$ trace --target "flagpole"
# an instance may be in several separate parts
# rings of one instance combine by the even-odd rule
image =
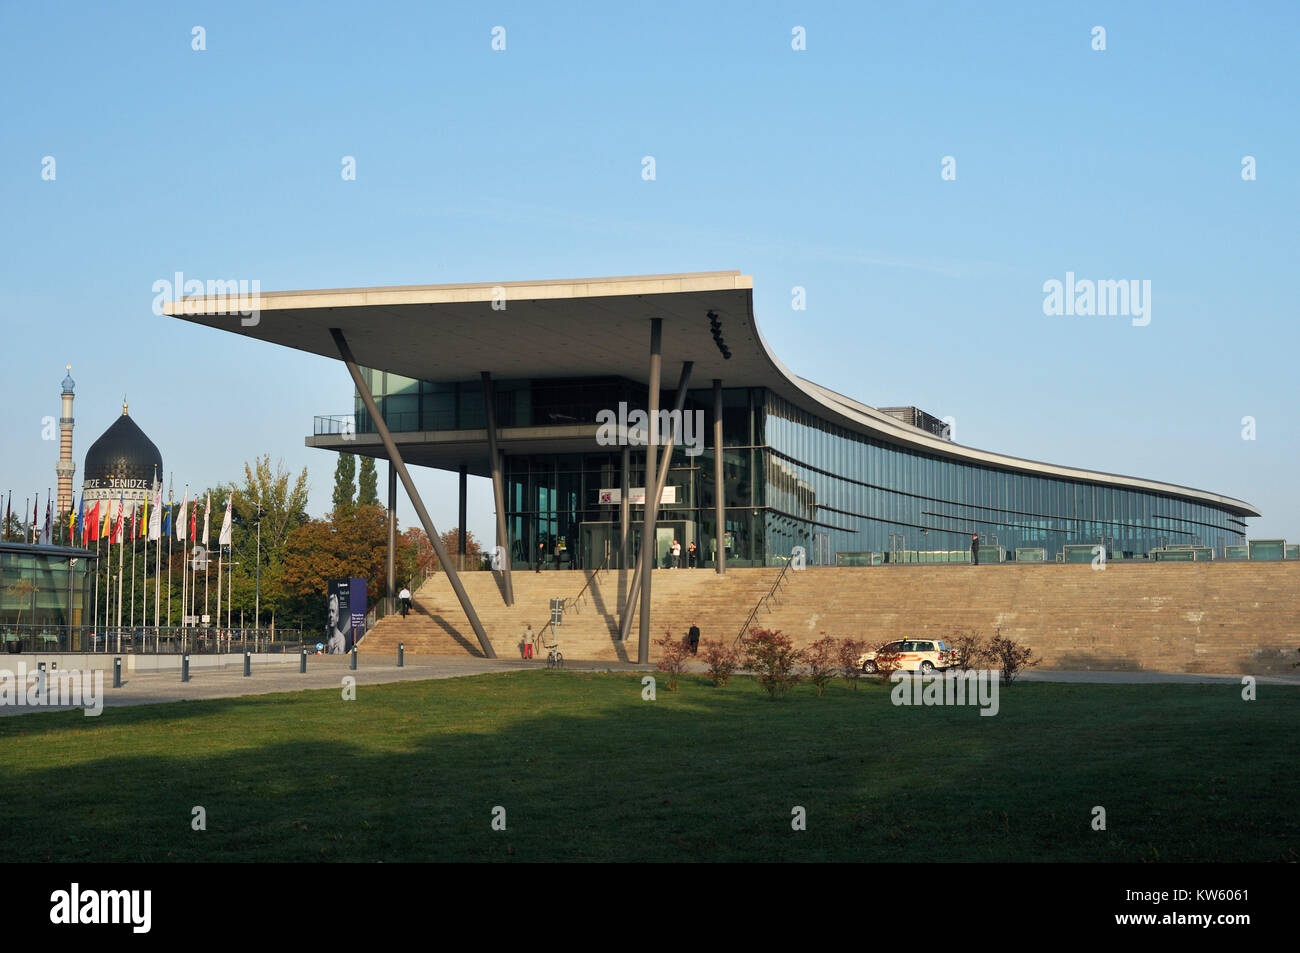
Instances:
[[[117,627],[117,650],[121,652],[121,630],[123,591],[124,545],[125,541],[124,502],[120,505],[119,516],[119,559],[118,578],[117,611],[116,623]]]
[[[134,608],[135,586],[136,559],[137,519],[136,509],[133,506],[132,517],[132,581],[130,599],[130,617],[129,626],[134,629]]]

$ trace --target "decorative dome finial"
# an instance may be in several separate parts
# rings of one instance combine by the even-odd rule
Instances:
[[[70,363],[64,367],[67,372],[67,374],[62,382],[62,392],[65,394],[72,394],[74,391],[75,383],[71,377],[70,372]]]

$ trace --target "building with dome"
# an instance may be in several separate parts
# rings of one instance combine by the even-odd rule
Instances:
[[[162,479],[163,461],[158,448],[129,415],[129,406],[124,401],[121,416],[91,445],[86,454],[83,472],[83,491],[84,505],[88,510],[98,500],[109,501],[114,518],[120,500],[128,514],[144,503],[156,482]]]

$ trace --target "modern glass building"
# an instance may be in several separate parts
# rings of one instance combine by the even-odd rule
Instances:
[[[4,638],[5,648],[16,652],[21,645],[27,649],[67,649],[67,626],[80,626],[91,618],[91,593],[96,553],[78,548],[6,542],[0,544],[0,638]]]
[[[810,565],[918,558],[947,561],[968,560],[972,534],[993,554],[1055,560],[1067,545],[1105,544],[1112,556],[1141,556],[1166,545],[1199,544],[1217,549],[1242,543],[1253,507],[1232,497],[1170,483],[1032,461],[960,445],[906,420],[935,418],[879,410],[795,376],[767,347],[753,315],[752,279],[736,271],[607,279],[292,292],[263,295],[261,319],[252,326],[225,317],[211,299],[185,299],[167,307],[177,317],[335,358],[344,339],[405,463],[492,477],[494,437],[504,514],[502,529],[511,566],[568,568],[615,566],[626,559],[621,541],[625,525],[633,560],[641,546],[646,448],[602,439],[601,414],[648,407],[652,374],[659,374],[658,408],[672,408],[680,375],[690,364],[682,442],[674,450],[655,526],[654,564],[662,566],[672,539],[697,546],[699,565],[713,565],[721,545],[731,566],[776,565],[803,546]],[[385,458],[389,455],[359,391],[353,412],[317,417],[307,445]],[[714,447],[715,400],[721,411],[722,447]]]

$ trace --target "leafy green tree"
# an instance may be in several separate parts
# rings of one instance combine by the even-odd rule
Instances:
[[[335,481],[332,500],[334,513],[341,517],[355,508],[355,490],[356,458],[354,454],[348,453],[340,453],[336,464]]]
[[[376,463],[373,457],[362,457],[360,465],[359,482],[358,505],[365,506],[381,506],[380,500],[377,489],[377,480]]]

